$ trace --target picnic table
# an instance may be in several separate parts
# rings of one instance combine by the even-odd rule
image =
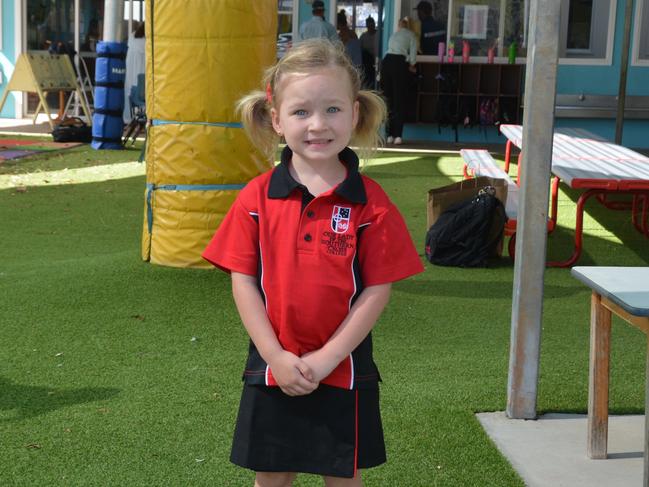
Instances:
[[[584,207],[588,199],[594,196],[607,207],[613,209],[631,209],[632,222],[635,228],[649,238],[648,212],[649,206],[649,158],[628,148],[612,143],[583,129],[573,128],[558,128],[554,131],[551,170],[553,177],[551,195],[551,220],[556,224],[558,208],[558,188],[561,180],[571,188],[582,192],[577,201],[574,251],[567,260],[556,262],[549,262],[548,266],[569,267],[578,260],[582,250],[583,218]],[[513,145],[523,151],[523,127],[519,125],[502,124],[500,128],[501,132],[508,139],[505,157],[505,170],[508,171]],[[609,195],[633,195],[632,202],[609,201]],[[518,182],[522,169],[520,163],[521,159],[519,153]]]
[[[607,455],[608,424],[609,372],[611,329],[611,314],[613,313],[649,336],[649,267],[572,267],[571,274],[592,289],[591,302],[588,419],[587,456],[594,459],[605,459]],[[647,418],[647,404],[649,404],[649,353],[646,362],[644,463],[643,486],[649,487],[649,422]]]

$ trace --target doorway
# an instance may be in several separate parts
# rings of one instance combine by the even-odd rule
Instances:
[[[75,69],[86,75],[90,83],[94,85],[94,73],[97,43],[103,39],[104,0],[27,0],[25,13],[26,51],[48,51],[71,55]],[[126,42],[129,33],[135,30],[144,17],[144,0],[124,0],[124,25],[122,29],[123,37],[122,42]],[[51,109],[62,112],[66,101],[57,93],[47,93],[47,101]],[[30,93],[26,96],[25,114],[29,115],[34,113],[39,103],[38,95]],[[80,63],[85,64],[86,69],[80,67]],[[74,58],[78,51],[79,59]]]

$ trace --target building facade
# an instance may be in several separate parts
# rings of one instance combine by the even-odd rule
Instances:
[[[430,0],[433,15],[445,31],[444,59],[441,64],[438,53],[421,54],[418,58],[419,70],[413,81],[405,139],[432,141],[498,142],[503,140],[494,126],[481,124],[480,113],[485,97],[495,98],[499,105],[497,117],[503,123],[520,121],[524,102],[524,72],[531,0]],[[614,138],[616,106],[622,68],[626,0],[567,0],[562,2],[559,47],[560,56],[557,76],[556,125],[583,127],[609,139]],[[57,44],[70,51],[79,52],[89,76],[93,78],[94,52],[97,41],[101,40],[104,0],[0,0],[0,89],[4,89],[20,53],[33,50],[46,50]],[[649,148],[649,0],[633,0],[626,89],[626,108],[622,143],[630,147]],[[345,10],[348,23],[359,36],[366,30],[365,21],[372,16],[378,27],[379,44],[378,60],[387,48],[387,43],[400,18],[409,17],[413,31],[419,33],[421,26],[416,10],[419,0],[325,0],[327,19],[335,26],[338,11]],[[278,55],[282,55],[296,37],[300,25],[311,17],[311,0],[278,0]],[[0,117],[22,118],[36,110],[37,100],[31,95],[13,92],[3,108]],[[127,1],[125,5],[124,39],[144,17],[144,0]],[[450,94],[444,92],[434,77],[446,73],[455,76],[457,85]],[[448,108],[448,95],[455,109],[454,118],[443,117],[442,106]],[[513,63],[521,69],[502,67],[510,64],[512,49],[514,53]],[[448,55],[452,44],[456,52],[451,63]],[[468,59],[462,60],[462,47],[468,50]],[[58,108],[58,98],[52,93],[52,105]]]

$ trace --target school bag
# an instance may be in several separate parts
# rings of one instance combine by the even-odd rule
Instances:
[[[92,140],[92,130],[91,126],[87,125],[83,120],[78,117],[66,117],[59,123],[55,127],[51,133],[52,137],[55,142],[77,142],[90,143]]]
[[[475,197],[458,203],[445,210],[427,232],[425,244],[425,253],[428,260],[434,264],[444,266],[475,267],[483,267],[487,266],[489,258],[497,255],[503,238],[504,228],[507,219],[503,204],[495,195],[495,188],[488,186],[479,191]]]

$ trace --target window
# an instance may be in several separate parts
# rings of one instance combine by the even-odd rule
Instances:
[[[449,19],[450,25],[450,41],[454,42],[457,51],[462,42],[466,40],[470,43],[471,56],[487,56],[488,49],[493,48],[497,56],[506,56],[509,46],[515,42],[517,50],[517,56],[526,56],[527,20],[529,13],[529,0],[452,0]]]
[[[530,0],[430,0],[433,7],[433,16],[436,20],[444,22],[447,32],[447,43],[454,42],[456,54],[461,52],[462,41],[467,41],[470,46],[470,54],[472,58],[479,57],[486,57],[489,49],[493,48],[496,56],[506,57],[508,49],[512,43],[516,43],[518,56],[522,57],[526,55],[529,8]],[[417,20],[417,13],[413,11],[419,0],[401,0],[399,12],[401,17],[410,16]],[[418,31],[417,24],[414,29]]]
[[[378,1],[369,1],[351,0],[341,1],[339,0],[336,7],[337,11],[344,10],[346,13],[348,26],[360,37],[367,29],[365,22],[368,17],[372,17],[377,23],[378,17]]]
[[[636,4],[635,21],[633,47],[633,64],[649,65],[649,0],[638,0]]]
[[[613,39],[615,1],[610,0],[569,0],[561,3],[561,17],[559,54],[560,58],[610,61]]]
[[[129,20],[130,17],[135,21],[139,22],[144,20],[145,18],[144,0],[125,0],[124,5],[124,20]],[[132,12],[132,17],[130,16]]]
[[[469,41],[471,57],[484,60],[489,48],[494,48],[496,56],[505,58],[512,43],[516,44],[518,57],[526,57],[527,49],[531,0],[429,0],[434,9],[433,16],[447,25],[447,43],[454,42],[456,54],[461,51],[462,41]],[[616,6],[616,0],[561,0],[561,22],[559,32],[559,55],[562,64],[611,64]],[[637,0],[636,29],[637,35],[634,47],[634,60],[642,64],[649,61],[649,0]],[[397,0],[394,22],[396,27],[398,19],[404,16],[417,17],[413,10],[419,0]],[[419,33],[418,21],[412,29]]]
[[[450,32],[449,43],[453,42],[457,53],[461,51],[461,47],[464,40],[468,40],[470,44],[470,54],[480,56],[487,56],[487,49],[498,42],[500,27],[501,0],[456,0],[452,2],[450,25]]]
[[[572,52],[587,52],[590,48],[590,37],[593,0],[580,0],[578,1],[571,1],[568,7],[569,10],[568,15],[566,49]]]

